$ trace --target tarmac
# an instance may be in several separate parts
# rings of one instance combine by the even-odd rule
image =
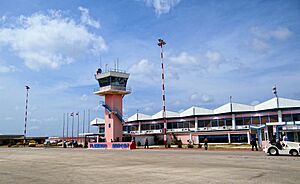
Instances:
[[[262,183],[267,184],[282,183],[286,184],[293,183],[299,183],[300,179],[300,157],[282,156],[267,156],[263,151],[253,152],[248,150],[238,151],[226,150],[228,151],[195,149],[159,149],[115,150],[93,150],[78,148],[74,149],[70,148],[65,149],[61,148],[0,148],[0,183],[31,184],[46,184],[50,183],[69,184],[98,183],[111,184],[128,183],[132,184],[139,183],[147,184],[154,183],[162,184],[167,183],[203,183],[207,184],[214,183]]]

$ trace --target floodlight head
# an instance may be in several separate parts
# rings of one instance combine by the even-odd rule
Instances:
[[[165,40],[161,39],[158,39],[158,43],[159,41],[158,46],[160,46],[161,47],[167,43],[163,41]]]
[[[276,86],[273,86],[272,90],[275,95],[277,94],[277,91]]]

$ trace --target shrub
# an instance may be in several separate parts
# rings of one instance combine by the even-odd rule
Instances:
[[[198,146],[198,148],[202,148],[202,144],[199,143]]]
[[[180,140],[177,142],[178,148],[182,148],[182,141]]]
[[[192,144],[188,144],[188,148],[193,148],[193,145]]]

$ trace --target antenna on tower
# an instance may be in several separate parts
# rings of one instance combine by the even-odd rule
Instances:
[[[105,64],[105,72],[108,72],[108,64]]]
[[[100,66],[98,67],[102,68],[102,58],[100,54],[99,63]]]
[[[117,72],[119,69],[119,58],[117,58]]]

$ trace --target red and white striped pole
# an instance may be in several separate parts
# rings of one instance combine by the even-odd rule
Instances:
[[[166,115],[166,108],[165,103],[166,105],[165,100],[166,102],[165,93],[164,76],[164,72],[163,55],[163,45],[165,45],[166,44],[163,39],[158,39],[158,45],[161,49],[161,54],[160,58],[161,58],[162,76],[162,114],[164,126],[164,144],[166,148],[167,146],[167,137],[166,132],[167,128]]]
[[[27,122],[28,116],[27,118],[28,114],[27,112],[28,110],[28,95],[30,87],[29,86],[25,86],[26,88],[27,93],[26,94],[26,100],[25,115],[25,120],[24,135],[24,140],[23,141],[25,147],[26,140],[27,126]]]

